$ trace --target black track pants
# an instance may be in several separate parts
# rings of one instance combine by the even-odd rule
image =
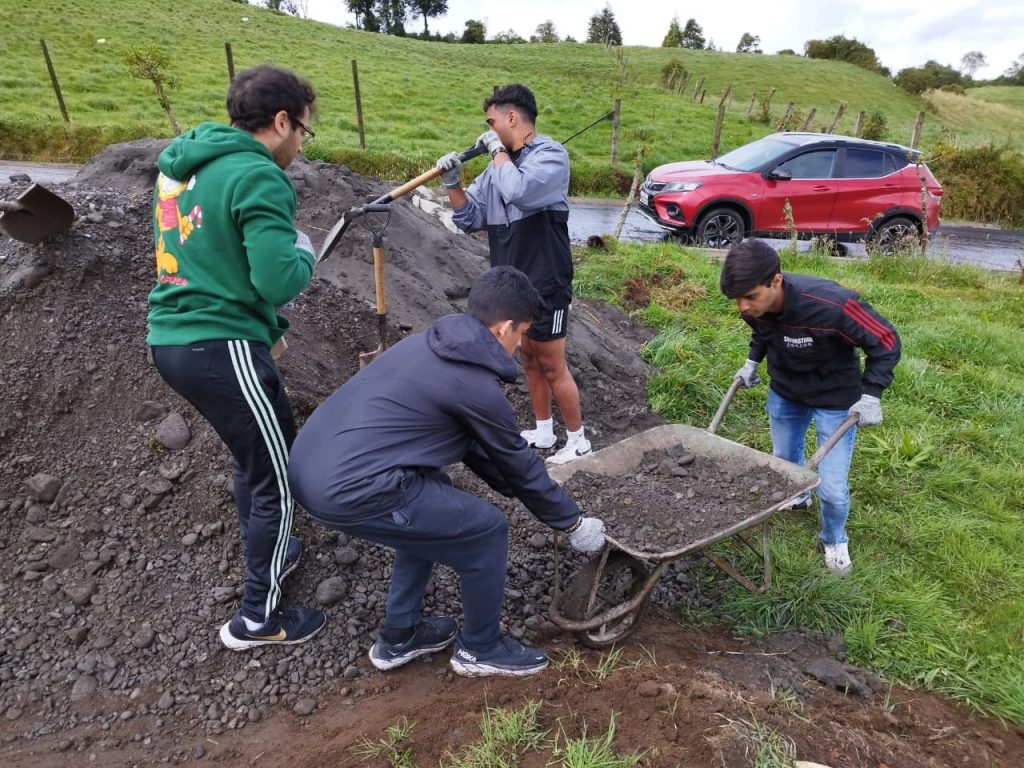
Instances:
[[[246,557],[245,587],[241,607],[244,616],[261,623],[267,620],[279,604],[281,593],[280,578],[293,518],[293,502],[287,478],[288,454],[296,431],[283,380],[265,344],[243,340],[217,340],[177,346],[153,346],[153,359],[163,379],[203,415],[231,451],[235,464],[235,493],[241,535]]]

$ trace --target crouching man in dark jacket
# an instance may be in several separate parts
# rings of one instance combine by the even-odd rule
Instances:
[[[321,524],[396,550],[384,625],[368,656],[375,667],[386,671],[455,643],[450,665],[462,676],[529,675],[547,667],[547,654],[502,634],[499,623],[505,584],[509,524],[504,514],[486,501],[454,488],[443,467],[461,461],[497,491],[518,498],[541,522],[568,534],[572,546],[584,553],[598,552],[604,545],[603,522],[582,516],[576,504],[547,473],[542,462],[520,434],[517,418],[500,385],[516,379],[517,367],[512,355],[544,303],[525,275],[510,266],[490,268],[472,285],[466,314],[443,316],[426,331],[401,340],[337,390],[315,411],[298,434],[292,449],[289,472],[294,498]],[[435,563],[449,565],[460,577],[465,622],[460,633],[452,617],[421,617],[422,600]]]

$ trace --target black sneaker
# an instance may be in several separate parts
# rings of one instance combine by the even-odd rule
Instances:
[[[282,609],[277,611],[271,620],[254,630],[249,630],[240,612],[236,612],[233,618],[220,628],[220,638],[224,645],[231,650],[240,651],[263,645],[288,645],[304,643],[320,632],[326,622],[326,613],[316,609]]]
[[[810,509],[812,504],[812,500],[809,496],[808,498],[798,501],[790,505],[788,508],[795,511],[805,511]]]
[[[453,669],[457,674],[468,677],[503,676],[527,676],[538,672],[548,667],[548,657],[543,650],[526,646],[511,637],[503,635],[491,649],[485,652],[470,651],[463,645],[461,635],[455,641],[455,649],[450,662]]]
[[[297,568],[302,556],[303,549],[301,541],[292,535],[288,540],[284,564],[278,581],[282,581],[288,576]]]
[[[457,624],[451,617],[429,617],[421,620],[410,639],[400,644],[390,644],[380,635],[369,651],[369,658],[374,667],[380,670],[389,670],[405,664],[416,658],[442,650],[452,643],[457,633]]]

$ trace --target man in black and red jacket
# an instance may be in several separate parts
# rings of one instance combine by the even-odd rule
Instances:
[[[741,317],[753,329],[748,360],[735,376],[747,389],[759,383],[757,368],[767,355],[770,390],[767,404],[774,455],[797,464],[804,464],[805,435],[813,419],[820,446],[850,414],[858,414],[861,428],[882,423],[881,392],[891,384],[901,351],[901,340],[892,325],[854,292],[830,280],[780,271],[780,257],[770,246],[759,240],[745,240],[729,250],[720,275],[720,289],[725,296],[736,301]],[[845,526],[850,506],[848,475],[857,427],[851,428],[818,466],[820,482],[817,488],[826,567],[834,573],[844,575],[852,569]],[[809,497],[795,505],[806,509],[811,503]],[[862,370],[858,348],[864,352],[865,362]]]

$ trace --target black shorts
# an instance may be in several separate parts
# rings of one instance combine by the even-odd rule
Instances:
[[[566,337],[569,316],[570,298],[566,297],[544,297],[546,307],[542,314],[535,320],[525,334],[529,338],[534,341],[541,342],[553,341]]]

